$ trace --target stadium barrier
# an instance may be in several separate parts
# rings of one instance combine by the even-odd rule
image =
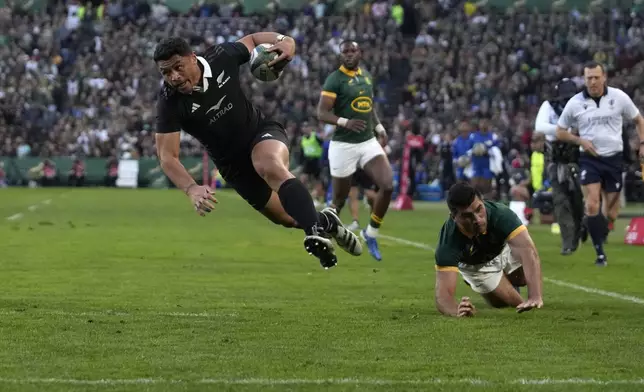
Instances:
[[[162,171],[157,158],[141,158],[137,160],[121,160],[119,166],[119,174],[120,180],[115,186],[134,187],[172,188],[173,184],[169,181]],[[393,198],[400,207],[405,204],[411,204],[411,200],[430,201],[439,201],[444,199],[444,191],[435,181],[430,184],[424,184],[420,178],[416,179],[415,193],[404,203],[400,200],[401,190],[408,189],[410,184],[409,162],[401,168],[397,165],[393,165],[394,179],[394,193]],[[27,157],[21,158],[0,156],[0,161],[6,174],[6,181],[9,186],[29,186],[31,181],[38,182],[38,173],[32,170],[42,163],[45,158],[33,157]],[[180,160],[198,183],[212,184],[214,165],[206,156],[198,157],[184,157]],[[85,173],[84,186],[104,186],[107,173],[108,158],[86,158],[82,160],[85,166]],[[636,202],[644,203],[644,183],[641,172],[627,173],[624,186],[624,197],[627,203]],[[56,166],[56,179],[52,185],[61,186],[68,186],[68,177],[73,165],[74,159],[70,157],[49,158]],[[226,185],[218,175],[215,179],[218,187]],[[330,183],[326,194],[329,200],[331,196]],[[297,164],[296,159],[291,164],[292,170]]]
[[[130,165],[130,169],[138,171],[136,187],[171,187],[171,184],[160,168],[158,158],[141,158],[137,160],[121,160],[119,166],[126,167]],[[31,170],[43,162],[44,158],[32,157],[19,158],[11,157],[0,157],[0,162],[4,162],[4,167],[9,185],[27,185],[32,181],[37,181],[40,174]],[[108,172],[108,158],[86,158],[82,160],[85,166],[85,186],[103,186]],[[68,177],[73,165],[74,159],[69,157],[56,157],[49,159],[56,165],[56,180],[54,184],[58,186],[65,186],[68,182]],[[202,157],[185,157],[180,160],[200,184],[203,180],[204,168]],[[214,164],[208,160],[208,172],[214,170]],[[121,168],[118,176],[122,177],[124,173]]]

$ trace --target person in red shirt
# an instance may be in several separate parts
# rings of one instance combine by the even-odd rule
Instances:
[[[7,181],[6,172],[4,168],[4,162],[0,161],[0,188],[6,188],[7,186]]]
[[[118,176],[118,160],[113,157],[108,160],[106,167],[105,184],[106,187],[116,187],[116,183]]]
[[[68,182],[68,186],[74,186],[81,187],[84,185],[85,177],[85,166],[84,162],[79,159],[75,159],[73,163],[72,167],[69,173]]]

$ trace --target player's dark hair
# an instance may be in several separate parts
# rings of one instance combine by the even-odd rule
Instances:
[[[463,209],[469,207],[477,197],[482,199],[482,196],[478,190],[468,183],[460,181],[450,187],[447,199],[447,204],[451,214],[455,216],[459,209]]]
[[[601,68],[602,74],[606,74],[606,70],[603,64],[600,63],[595,61],[589,61],[584,65],[584,69],[593,69],[599,67]]]
[[[177,55],[184,57],[185,56],[189,56],[193,51],[189,43],[185,40],[179,37],[169,37],[161,40],[157,45],[154,52],[154,60],[155,62],[168,60],[174,56]]]

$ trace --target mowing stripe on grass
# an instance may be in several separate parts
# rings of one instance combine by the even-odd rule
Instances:
[[[543,277],[544,281],[555,285],[589,293],[600,295],[642,305],[644,305],[644,299],[637,297],[622,294],[584,286],[579,285],[559,280]],[[429,245],[417,242],[411,241],[401,238],[380,234],[379,237],[391,241],[429,251],[435,252],[435,248]]]
[[[563,379],[520,379],[504,381],[493,381],[467,378],[461,379],[434,379],[398,380],[376,379],[340,378],[322,379],[281,379],[259,378],[235,379],[222,379],[210,378],[191,380],[148,378],[120,379],[97,379],[93,380],[85,379],[41,378],[0,378],[0,384],[48,384],[71,385],[104,385],[108,386],[121,385],[177,384],[196,385],[202,384],[225,385],[248,385],[265,386],[288,385],[409,385],[453,385],[462,384],[474,386],[513,385],[529,385],[533,386],[548,385],[644,385],[644,379],[618,380],[583,379],[579,378]]]

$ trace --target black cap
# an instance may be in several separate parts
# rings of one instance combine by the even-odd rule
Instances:
[[[571,79],[565,78],[556,84],[555,89],[554,97],[558,100],[563,100],[567,101],[568,100],[578,93],[578,89],[576,84]]]

